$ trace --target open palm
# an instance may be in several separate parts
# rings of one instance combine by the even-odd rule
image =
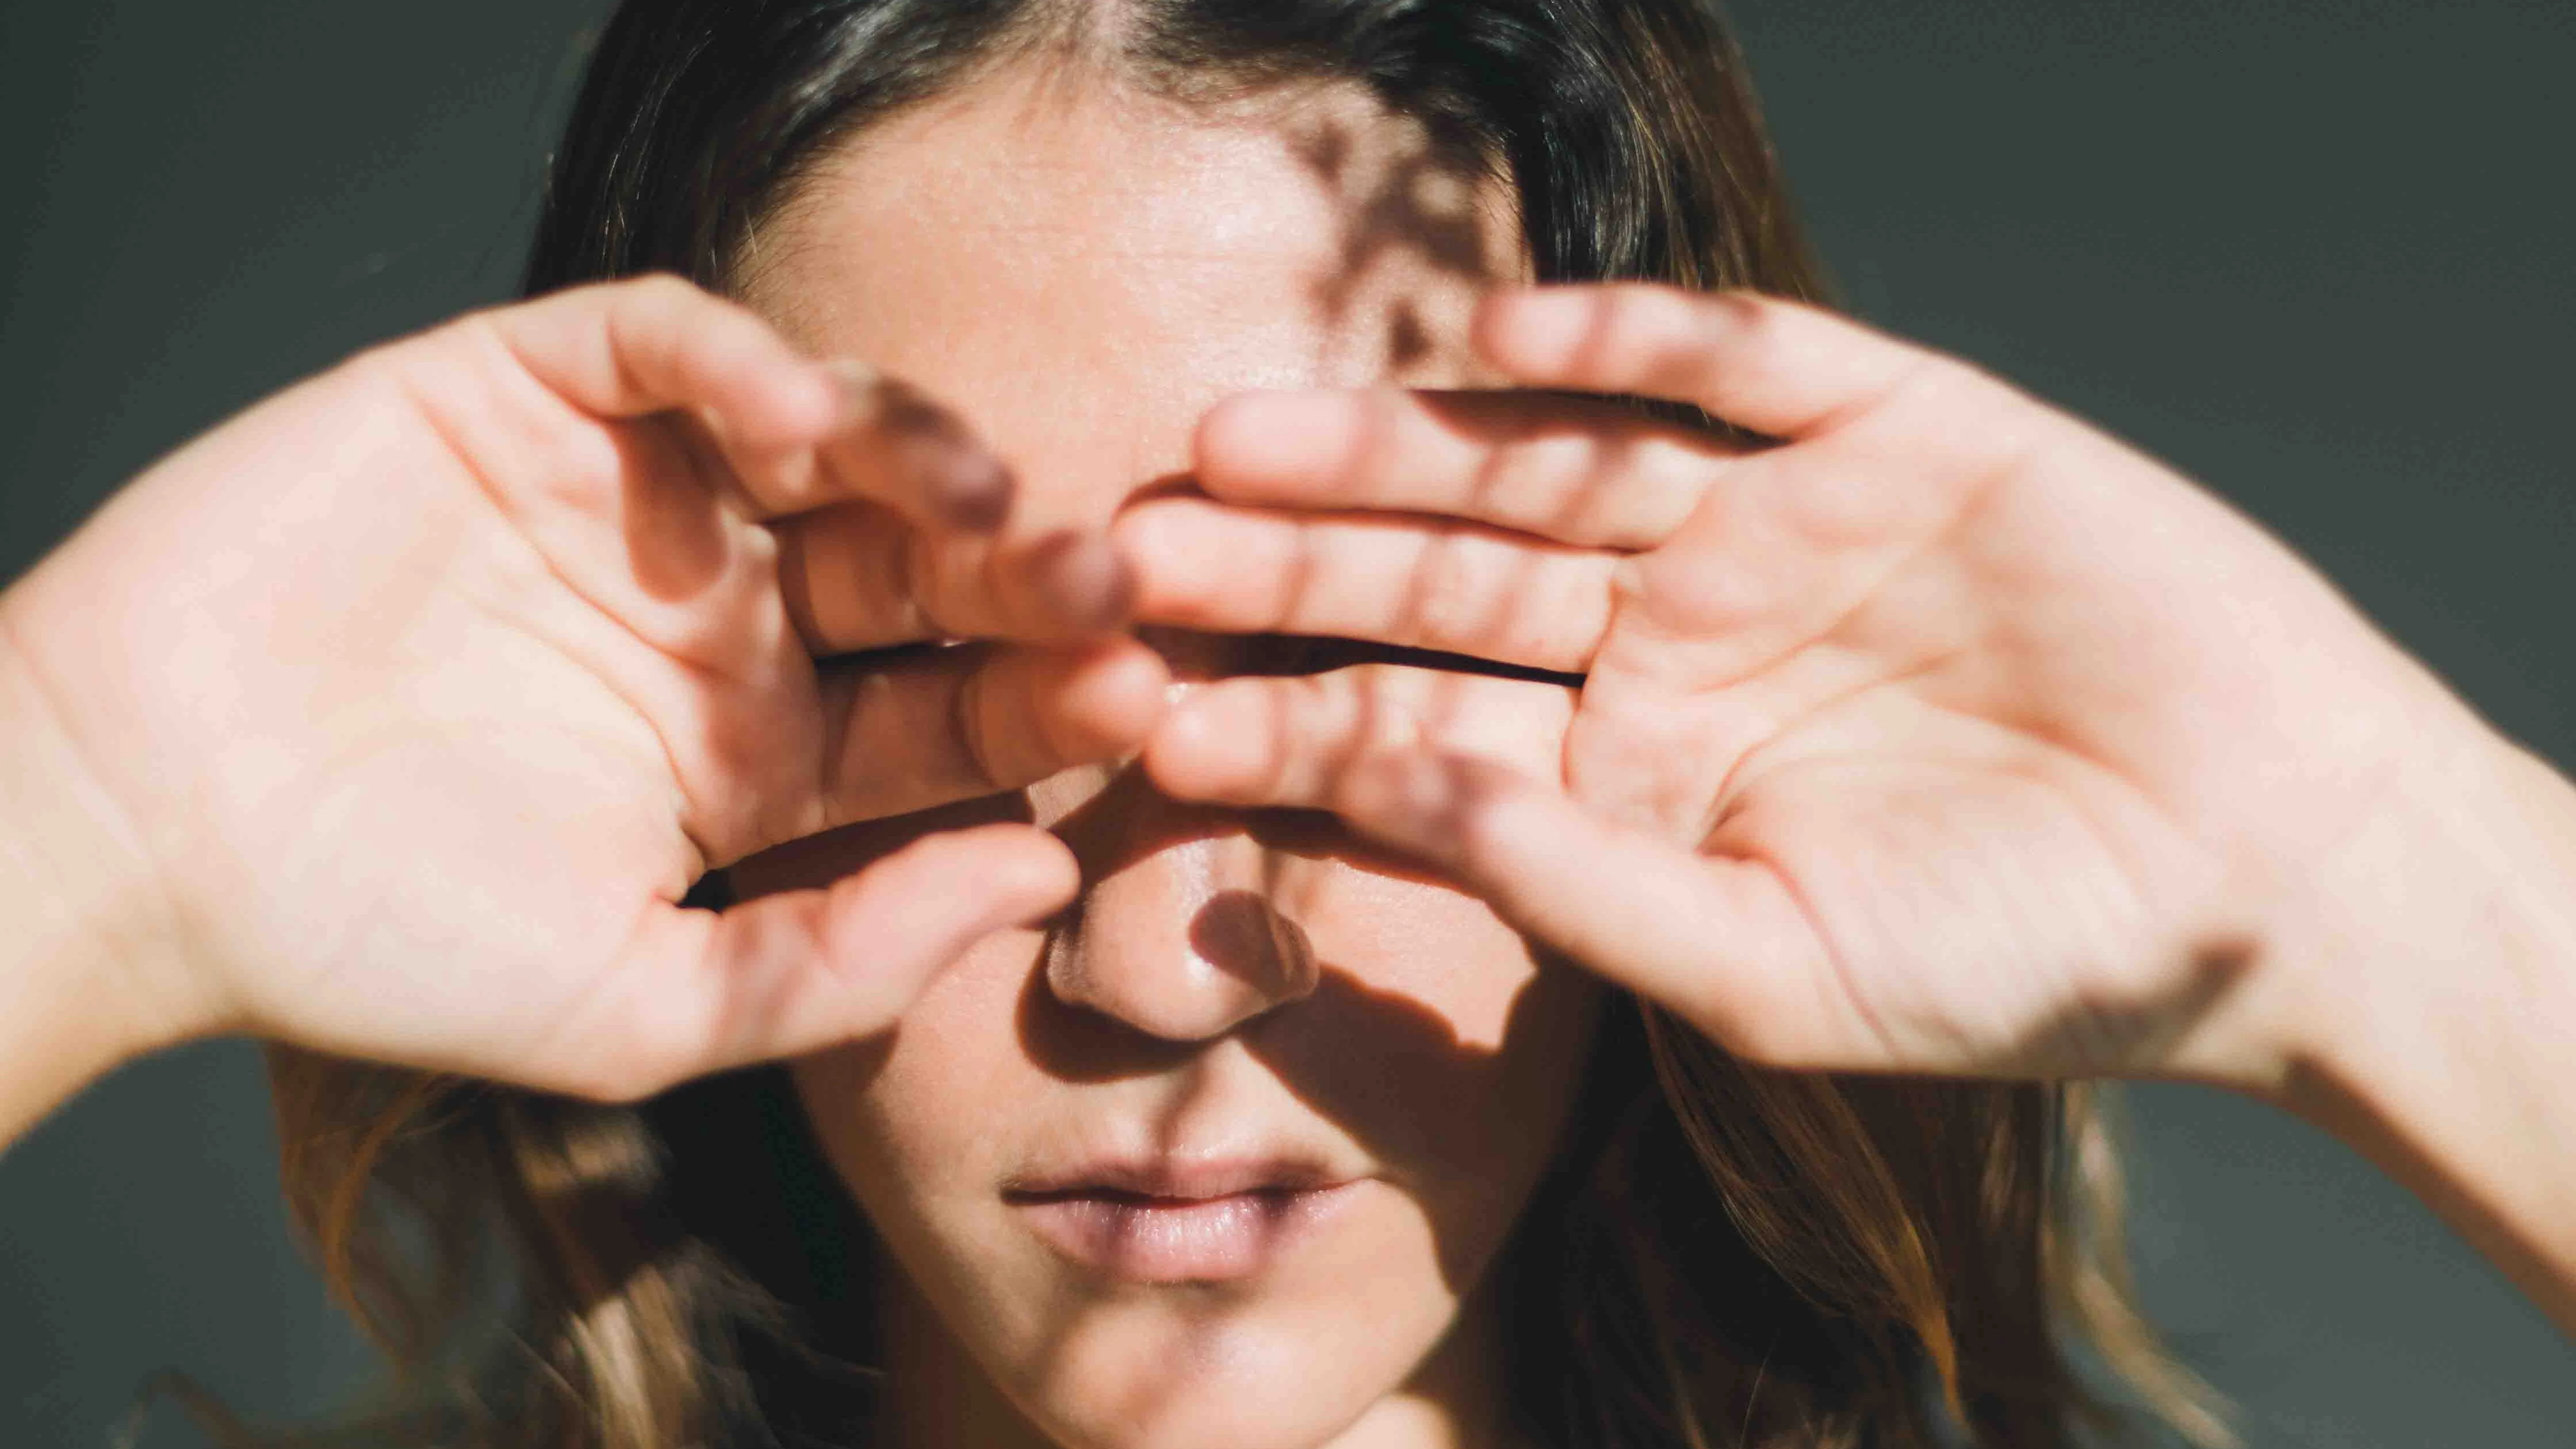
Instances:
[[[631,1096],[698,1072],[881,1028],[925,974],[978,934],[1060,905],[1074,881],[1061,847],[1037,831],[1005,826],[931,841],[838,884],[714,914],[677,905],[702,872],[793,836],[1018,784],[1138,740],[1160,706],[1160,663],[1108,632],[1122,622],[1116,562],[1103,539],[1017,538],[1008,475],[943,409],[861,367],[804,360],[750,314],[667,277],[588,288],[481,314],[375,351],[261,405],[155,467],[4,600],[15,664],[41,683],[157,909],[121,954],[169,1034],[243,1028],[316,1047],[596,1094]],[[817,657],[965,636],[1015,640],[820,665]]]
[[[1581,677],[1576,702],[1542,680],[1404,681],[1400,664],[1301,681],[1236,681],[1207,692],[1166,724],[1148,756],[1169,789],[1242,803],[1324,807],[1453,871],[1526,927],[1758,1058],[1795,1065],[2004,1074],[2159,1071],[2242,1079],[2276,1072],[2301,982],[2261,967],[2303,892],[2456,742],[2464,756],[2483,726],[2286,550],[2186,479],[1969,368],[1813,309],[1753,296],[1613,285],[1498,297],[1478,326],[1485,358],[1532,392],[1249,394],[1212,413],[1201,435],[1201,499],[1157,500],[1130,515],[1147,616],[1204,627],[1344,635]],[[1571,391],[1682,401],[1762,438],[1756,446]],[[1563,723],[1550,744],[1486,748],[1507,732],[1474,719],[1500,710]]]

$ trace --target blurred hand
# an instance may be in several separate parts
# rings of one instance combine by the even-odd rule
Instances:
[[[2461,777],[2498,741],[2290,552],[2182,477],[1971,369],[1811,308],[1749,296],[1608,285],[1543,289],[1493,298],[1475,332],[1484,359],[1530,392],[1246,394],[1212,411],[1198,437],[1199,497],[1141,503],[1118,525],[1141,576],[1140,618],[1197,628],[1344,636],[1583,677],[1569,719],[1558,686],[1381,665],[1303,680],[1235,680],[1201,689],[1159,728],[1145,759],[1166,791],[1244,805],[1320,807],[1457,875],[1520,925],[1755,1058],[1786,1065],[1977,1074],[2171,1073],[2270,1085],[2352,990],[2353,962],[2310,958],[2297,944],[2336,936],[2348,848]],[[1754,447],[1572,391],[1678,400],[1770,441]],[[1552,747],[1491,750],[1494,710],[1532,718],[1564,719]]]
[[[145,1042],[240,1029],[333,1051],[601,1096],[633,1096],[715,1068],[809,1049],[885,1026],[930,971],[979,934],[1057,909],[1076,887],[1070,857],[1043,832],[1006,824],[929,839],[829,888],[770,897],[720,915],[676,905],[705,870],[818,829],[1015,786],[1139,742],[1163,705],[1160,661],[1123,637],[1127,579],[1105,538],[1016,534],[1010,476],[953,415],[864,365],[804,360],[750,313],[660,277],[585,288],[478,314],[369,353],[260,405],[155,466],[0,601],[6,664],[77,752],[79,818],[108,826],[148,913],[117,924],[110,957]],[[1010,641],[817,663],[817,657],[969,636]]]

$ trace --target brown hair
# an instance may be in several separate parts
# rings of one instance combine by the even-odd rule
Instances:
[[[2160,1355],[2122,1284],[2115,1167],[2093,1089],[2078,1085],[1859,1078],[1755,1069],[1658,1011],[1614,1011],[1562,1152],[1502,1263],[1526,1416],[1554,1442],[1606,1446],[1925,1449],[1956,1440],[2020,1449],[2067,1445],[2116,1419],[2073,1364],[2086,1356],[2191,1438],[2225,1440],[2196,1383]],[[817,1150],[780,1068],[726,1074],[633,1106],[605,1105],[275,1049],[271,1061],[289,1202],[336,1292],[435,1410],[408,1424],[423,1439],[501,1449],[675,1449],[688,1444],[863,1442],[871,1412],[868,1228]],[[1351,80],[1459,139],[1509,176],[1539,275],[1821,295],[1735,49],[1703,0],[1125,0],[1119,56],[1138,80],[1186,89],[1197,78]],[[868,119],[960,81],[969,66],[1102,8],[1053,0],[633,0],[607,27],[551,173],[528,289],[659,269],[724,288],[753,225],[788,199],[815,160]],[[698,903],[721,906],[720,874]]]

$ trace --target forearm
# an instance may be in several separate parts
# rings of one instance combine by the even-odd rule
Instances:
[[[2337,1010],[2288,1090],[2288,1106],[2367,1153],[2434,1206],[2572,1333],[2576,1335],[2576,788],[2534,757],[2499,741],[2446,797],[2392,819],[2381,838],[2357,842],[2347,861],[2372,904],[2328,936],[2348,969]]]
[[[86,767],[55,702],[14,644],[5,595],[0,595],[0,1149],[90,1081],[168,1038],[140,983],[146,961],[163,951],[168,934],[148,890],[139,843],[125,837],[117,813]]]

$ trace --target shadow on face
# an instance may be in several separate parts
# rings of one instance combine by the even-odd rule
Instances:
[[[1232,999],[1262,1003],[1232,1025],[1195,1037],[1156,1036],[1132,1025],[1139,1011],[1116,995],[1092,1002],[1060,988],[1045,970],[1029,972],[1015,1015],[1019,1044],[1031,1065],[1066,1084],[1099,1084],[1189,1072],[1208,1041],[1226,1032],[1306,1110],[1350,1135],[1375,1162],[1408,1164],[1414,1191],[1442,1199],[1425,1203],[1435,1220],[1476,1214],[1476,1201],[1497,1189],[1489,1171],[1517,1156],[1521,1138],[1555,1115],[1554,1080],[1512,1068],[1526,1063],[1528,1042],[1567,1035],[1545,1014],[1579,1007],[1563,989],[1522,989],[1492,1042],[1467,1039],[1438,1000],[1379,986],[1350,969],[1315,956],[1302,928],[1259,893],[1228,889],[1209,899],[1188,922],[1189,947],[1212,972],[1241,984]],[[1475,1235],[1446,1238],[1433,1233],[1440,1269],[1451,1293],[1464,1297],[1483,1267]],[[1509,1109],[1471,1115],[1442,1110],[1441,1104],[1462,1099]],[[1150,978],[1124,977],[1112,989],[1151,985]],[[1523,1046],[1507,1057],[1504,1042]]]
[[[1593,1031],[1593,987],[1547,967],[1478,901],[1358,845],[1321,816],[1219,810],[1163,798],[1135,772],[1106,765],[1066,772],[1027,791],[816,836],[735,866],[735,890],[749,896],[833,879],[926,831],[997,819],[1032,820],[1062,834],[1083,864],[1084,895],[1054,923],[986,938],[929,986],[891,1038],[800,1062],[797,1087],[819,1138],[885,1243],[898,1419],[907,1383],[938,1386],[945,1423],[1080,1444],[1319,1443],[1370,1417],[1460,1406],[1492,1359],[1493,1334],[1460,1314],[1547,1163]],[[1189,438],[1208,405],[1246,387],[1480,384],[1463,332],[1480,290],[1526,274],[1508,190],[1458,150],[1351,89],[1316,86],[1187,107],[1091,79],[1004,69],[858,136],[756,240],[745,295],[814,353],[855,355],[926,388],[968,417],[1023,478],[1026,528],[1098,525],[1144,488],[1187,486]],[[1099,1198],[1175,1196],[1137,1181],[1209,1182],[1231,1170],[1337,1185],[1248,1193],[1247,1202],[1331,1201],[1265,1244],[1250,1269],[1172,1278],[1082,1259],[1045,1226]],[[1182,674],[1281,669],[1280,641],[1167,640]]]

